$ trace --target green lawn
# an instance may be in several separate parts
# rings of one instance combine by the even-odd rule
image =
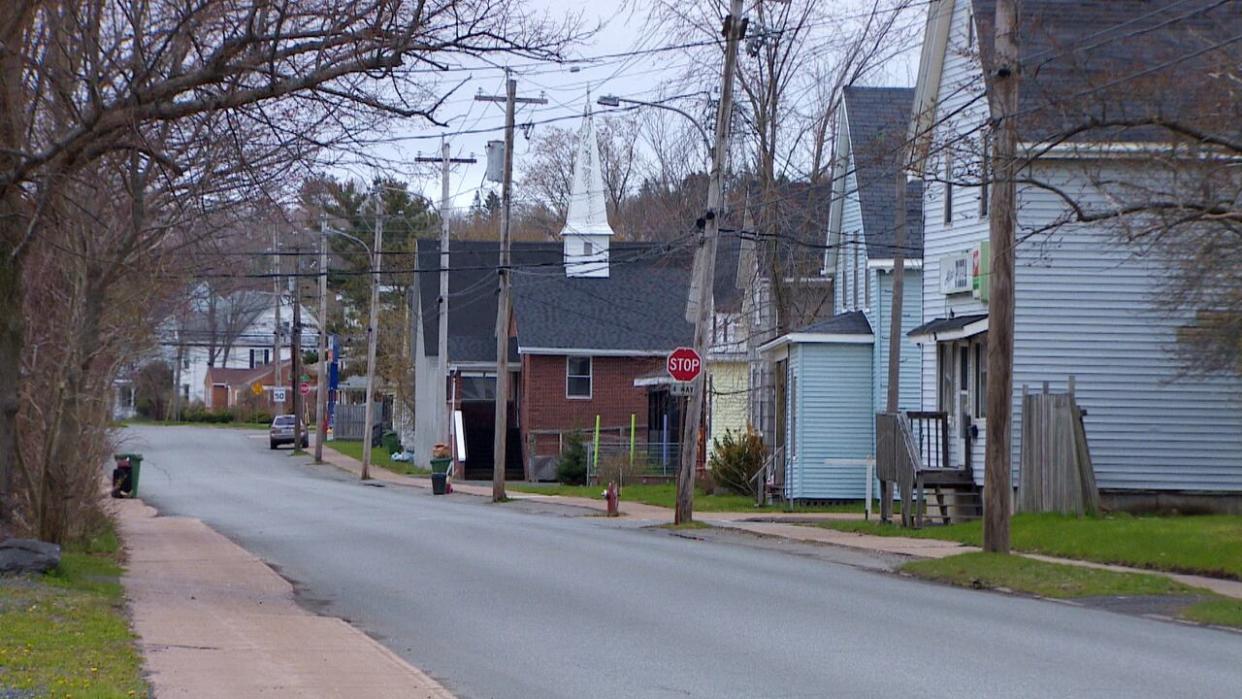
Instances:
[[[1034,560],[1020,556],[1009,556],[987,553],[967,553],[936,560],[921,560],[905,564],[901,570],[914,576],[959,586],[980,589],[1006,588],[1014,591],[1060,599],[1106,596],[1175,596],[1184,598],[1188,601],[1178,614],[1184,618],[1202,623],[1242,628],[1242,600],[1219,597],[1205,590],[1189,587],[1159,575],[1114,572]]]
[[[778,513],[783,511],[796,512],[863,512],[863,502],[854,502],[836,505],[816,506],[800,506],[788,509],[776,504],[757,508],[753,497],[728,494],[707,495],[702,489],[696,489],[694,509],[700,512],[743,512]],[[676,499],[675,484],[636,484],[623,487],[621,496],[622,502],[629,501],[673,509]],[[584,486],[574,486],[553,484],[511,483],[507,487],[518,492],[536,493],[599,499],[605,487],[596,485]]]
[[[1211,515],[1163,517],[1116,514],[1091,519],[1050,514],[1019,514],[1012,519],[1012,550],[1166,571],[1191,573],[1242,580],[1242,516]],[[978,546],[982,541],[982,526],[980,521],[946,526],[932,526],[916,531],[876,522],[838,521],[819,523],[819,526],[878,535],[945,539]]]
[[[22,696],[123,697],[148,696],[142,676],[142,663],[124,612],[116,540],[111,534],[82,549],[65,551],[59,568],[41,577],[0,577],[0,691],[0,696]]]
[[[429,475],[431,470],[418,467],[410,463],[404,462],[394,462],[384,448],[381,446],[372,448],[372,464],[400,474],[411,475]],[[334,440],[329,442],[325,442],[325,446],[329,447],[344,455],[352,457],[361,461],[364,443],[360,440]]]

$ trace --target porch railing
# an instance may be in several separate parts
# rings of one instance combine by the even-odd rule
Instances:
[[[948,415],[944,412],[918,411],[909,411],[907,415],[911,433],[920,457],[919,469],[923,470],[952,469],[949,453],[949,440]]]

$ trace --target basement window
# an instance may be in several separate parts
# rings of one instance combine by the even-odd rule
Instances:
[[[590,399],[592,395],[592,357],[567,357],[566,364],[566,397],[573,399]]]

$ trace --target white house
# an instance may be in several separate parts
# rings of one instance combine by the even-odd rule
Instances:
[[[208,368],[250,369],[271,364],[277,328],[277,311],[270,292],[240,291],[217,300],[215,312],[208,313],[204,303],[199,303],[180,327],[174,322],[166,323],[164,349],[167,361],[174,364],[180,359],[180,370],[176,372],[182,400],[188,403],[202,403],[210,407],[211,395],[206,386]],[[290,333],[292,326],[292,301],[287,295],[281,295],[279,312],[280,361],[290,360]],[[302,306],[302,343],[303,351],[315,351],[318,346],[318,322],[307,306]],[[289,385],[286,376],[282,383]]]
[[[1242,493],[1242,384],[1236,376],[1185,377],[1170,352],[1183,319],[1157,303],[1166,270],[1158,258],[1120,240],[1114,227],[1101,223],[1072,223],[1067,198],[1088,209],[1114,206],[1120,188],[1159,185],[1167,174],[1154,165],[1153,153],[1169,153],[1173,139],[1168,131],[1150,128],[1081,128],[1122,116],[1158,113],[1184,93],[1227,93],[1207,82],[1224,78],[1185,61],[1204,40],[1238,35],[1242,20],[1236,6],[1160,2],[1106,3],[1057,0],[1024,0],[1021,4],[1019,150],[1030,159],[1020,175],[1015,279],[1014,420],[1011,432],[1013,464],[1020,463],[1021,386],[1050,384],[1058,391],[1074,376],[1099,487],[1120,504],[1177,496],[1182,503],[1203,493]],[[992,52],[994,3],[986,0],[935,0],[930,4],[910,132],[916,169],[924,178],[924,226],[923,325],[911,334],[922,347],[920,391],[924,410],[949,412],[952,461],[982,464],[985,429],[986,350],[988,339],[988,188],[985,168],[990,115],[984,77]],[[1135,85],[1169,69],[1167,89],[1143,93]],[[975,479],[982,484],[983,468],[975,468]],[[1183,100],[1177,110],[1197,108]]]

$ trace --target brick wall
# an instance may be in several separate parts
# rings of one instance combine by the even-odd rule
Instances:
[[[647,413],[647,390],[632,385],[636,378],[661,370],[664,364],[663,358],[593,357],[592,362],[592,394],[590,399],[571,399],[566,397],[566,357],[562,355],[523,355],[522,360],[522,386],[521,421],[524,444],[531,444],[531,431],[593,429],[596,415],[600,415],[601,427],[629,427],[632,414],[636,416],[638,440],[646,439]],[[555,436],[536,434],[535,451],[536,455],[556,455],[559,442]]]

